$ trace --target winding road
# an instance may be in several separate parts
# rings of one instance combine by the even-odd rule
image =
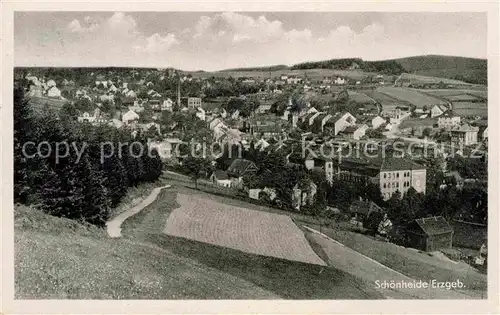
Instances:
[[[110,237],[113,238],[121,237],[121,226],[124,221],[128,218],[136,214],[156,200],[158,196],[162,189],[171,187],[171,185],[167,185],[155,188],[142,202],[126,211],[120,214],[106,223],[107,228],[107,232]]]

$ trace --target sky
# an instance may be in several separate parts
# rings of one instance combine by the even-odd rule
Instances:
[[[125,66],[162,68],[172,67],[184,70],[218,70],[230,68],[284,64],[289,65],[306,61],[315,61],[336,58],[362,58],[366,60],[377,60],[431,54],[487,58],[487,19],[485,13],[447,13],[346,12],[20,12],[16,12],[14,19],[15,66],[65,66],[78,67]]]

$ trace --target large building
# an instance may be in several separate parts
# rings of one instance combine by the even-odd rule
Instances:
[[[387,158],[384,159],[380,168],[379,179],[380,190],[384,200],[388,200],[398,190],[403,196],[412,186],[417,192],[426,194],[426,168],[409,160],[401,158]]]
[[[188,97],[187,100],[187,107],[190,108],[197,108],[202,106],[202,103],[201,98],[195,97]]]
[[[461,126],[450,131],[451,139],[452,143],[456,144],[457,145],[472,145],[477,143],[478,142],[477,138],[478,138],[479,127],[471,126],[467,124],[465,124]]]
[[[385,158],[378,158],[362,159],[354,158],[344,158],[340,160],[333,159],[334,165],[334,170],[339,179],[350,182],[367,183],[371,183],[379,186],[382,197],[386,200],[390,199],[393,194],[398,191],[403,195],[412,187],[419,193],[426,194],[426,167],[404,158],[387,157]]]

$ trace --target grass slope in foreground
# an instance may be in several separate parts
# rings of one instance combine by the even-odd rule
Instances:
[[[15,290],[17,299],[274,299],[279,298],[302,299],[368,299],[384,298],[367,284],[348,274],[331,268],[244,253],[240,251],[168,236],[161,233],[166,219],[171,211],[177,207],[174,190],[161,192],[157,200],[137,215],[126,221],[123,232],[126,237],[118,239],[109,239],[104,230],[79,224],[74,221],[54,217],[32,208],[17,206],[15,210]]]

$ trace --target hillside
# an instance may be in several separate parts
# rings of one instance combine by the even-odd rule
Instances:
[[[337,269],[271,257],[267,257],[163,234],[164,222],[172,210],[178,207],[174,192],[164,190],[155,202],[125,222],[123,238],[110,239],[103,229],[48,215],[34,208],[15,206],[15,298],[20,299],[239,299],[362,299],[382,298],[382,296],[367,284],[353,276]]]
[[[428,76],[439,77],[454,79],[476,84],[487,84],[487,60],[483,59],[450,56],[430,55],[419,56],[394,59],[394,61],[401,65],[407,72]]]

